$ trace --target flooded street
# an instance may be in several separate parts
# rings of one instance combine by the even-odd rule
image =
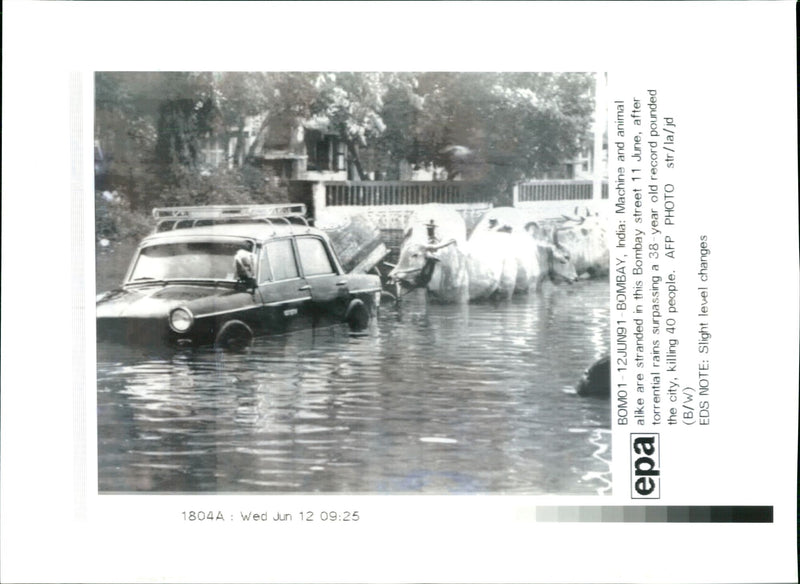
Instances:
[[[101,492],[267,492],[608,494],[610,490],[610,410],[608,400],[579,398],[573,389],[587,365],[608,352],[609,322],[608,282],[594,281],[554,287],[501,304],[443,305],[427,304],[421,292],[407,296],[399,306],[385,301],[376,324],[367,334],[353,335],[343,326],[257,339],[247,353],[235,354],[206,349],[149,351],[105,344],[98,347],[99,488]]]

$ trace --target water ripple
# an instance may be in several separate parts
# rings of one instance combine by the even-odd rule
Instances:
[[[168,351],[142,350],[110,345],[98,346],[99,489],[106,491],[165,490],[173,491],[386,492],[610,493],[610,409],[608,401],[580,399],[573,388],[585,367],[609,350],[608,282],[582,282],[570,287],[553,287],[507,303],[454,306],[428,304],[421,295],[409,295],[401,305],[382,306],[377,331],[354,337],[343,326],[259,339],[242,355],[208,349]]]

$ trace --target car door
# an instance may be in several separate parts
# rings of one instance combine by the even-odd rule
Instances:
[[[265,332],[283,332],[300,328],[308,324],[308,320],[311,316],[311,287],[301,275],[292,238],[288,237],[268,241],[262,244],[259,254],[258,290],[263,306],[260,315],[260,328]]]
[[[347,276],[340,273],[327,242],[320,237],[312,235],[302,235],[295,239],[303,277],[310,287],[311,299],[311,309],[317,323],[324,321],[341,321],[344,317],[350,296],[348,288]]]

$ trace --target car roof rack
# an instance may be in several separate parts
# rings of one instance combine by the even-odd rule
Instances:
[[[263,222],[273,225],[277,222],[310,226],[306,217],[306,205],[301,203],[289,203],[285,204],[235,205],[190,206],[182,207],[155,208],[152,213],[156,223],[156,232],[160,232],[197,226],[221,224]]]

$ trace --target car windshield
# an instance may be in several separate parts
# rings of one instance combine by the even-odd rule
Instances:
[[[151,280],[191,279],[218,280],[236,280],[234,256],[238,250],[252,251],[253,243],[248,241],[239,242],[208,242],[172,243],[149,246],[141,249],[128,282],[145,282]]]

